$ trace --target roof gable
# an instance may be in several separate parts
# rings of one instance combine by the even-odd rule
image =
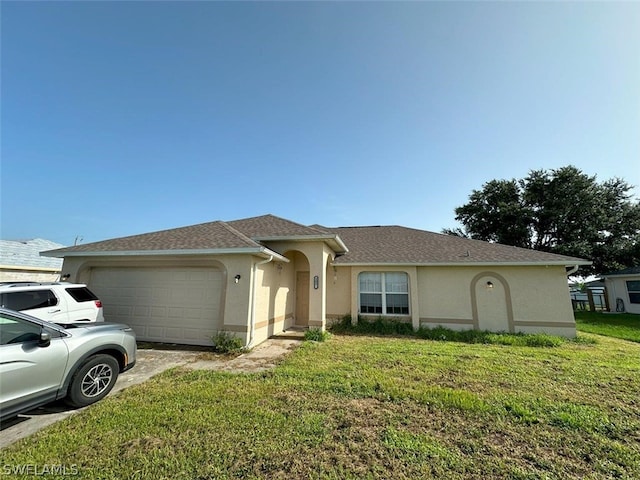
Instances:
[[[227,222],[230,226],[242,232],[249,237],[254,239],[261,238],[283,237],[316,236],[328,233],[313,227],[306,226],[269,214],[261,216],[253,217]]]

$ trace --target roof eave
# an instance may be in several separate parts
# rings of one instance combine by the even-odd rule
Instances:
[[[342,240],[337,234],[321,234],[319,235],[300,235],[278,236],[255,236],[250,238],[253,240],[263,242],[292,241],[306,242],[321,241],[327,242],[335,252],[343,254],[349,251],[347,247]]]
[[[593,262],[583,261],[570,262],[556,261],[541,261],[515,262],[511,261],[507,262],[496,261],[494,262],[352,262],[332,262],[332,266],[366,267],[369,266],[379,267],[386,266],[400,266],[404,267],[409,266],[421,267],[425,266],[443,266],[448,267],[459,266],[463,266],[467,267],[472,266],[536,266],[559,266],[568,267],[577,265],[582,266],[591,265]]]
[[[55,250],[42,252],[41,255],[49,257],[61,258],[72,257],[95,257],[136,256],[158,256],[181,255],[214,255],[237,254],[246,254],[257,255],[266,258],[272,257],[277,260],[288,263],[289,259],[265,247],[240,247],[236,248],[204,249],[179,249],[157,250],[133,250],[111,251],[75,251],[59,252]]]
[[[605,279],[617,278],[634,277],[640,276],[640,273],[627,273],[623,274],[615,274],[601,275],[600,278],[604,280]]]
[[[14,270],[18,271],[22,270],[26,271],[43,272],[57,273],[61,271],[61,266],[57,267],[42,267],[27,265],[17,266],[19,265],[0,265],[0,270]]]

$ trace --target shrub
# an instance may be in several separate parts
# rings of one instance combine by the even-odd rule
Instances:
[[[308,341],[325,342],[330,336],[329,332],[318,329],[310,329],[305,332],[304,339]]]
[[[332,324],[329,328],[332,332],[341,333],[353,332],[352,318],[351,315],[347,314],[342,317],[339,321]]]
[[[359,317],[356,325],[351,324],[352,319],[351,315],[345,315],[341,321],[330,327],[331,332],[340,333],[374,335],[405,335],[425,339],[439,341],[450,341],[473,344],[490,344],[537,347],[558,347],[567,340],[561,337],[545,334],[532,334],[482,331],[478,330],[453,330],[440,326],[432,328],[420,327],[416,332],[411,324],[399,321],[395,319],[386,317],[379,317],[373,320]]]
[[[352,326],[352,317],[349,315],[345,315],[342,320],[331,327],[332,331],[338,333],[352,333],[382,335],[413,335],[414,331],[411,323],[405,323],[393,318],[379,317],[372,320],[366,317],[358,317],[358,323]]]
[[[229,354],[237,354],[246,351],[243,340],[229,332],[225,331],[217,331],[211,338],[213,345],[213,350],[218,353]]]

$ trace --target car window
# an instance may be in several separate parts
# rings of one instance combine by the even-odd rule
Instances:
[[[72,287],[65,289],[73,299],[79,302],[93,301],[98,300],[98,297],[86,287]]]
[[[0,314],[0,345],[4,345],[37,341],[40,339],[41,326],[37,324],[21,319]]]
[[[1,294],[1,302],[3,307],[10,309],[19,311],[54,306],[58,304],[58,300],[54,293],[50,290],[35,290],[31,291],[7,292]]]

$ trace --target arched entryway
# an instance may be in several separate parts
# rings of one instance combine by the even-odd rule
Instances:
[[[294,289],[293,294],[294,306],[293,310],[294,314],[294,325],[301,327],[308,327],[309,321],[309,315],[310,305],[309,300],[311,287],[310,268],[310,264],[305,254],[296,250],[285,252],[285,255],[290,261],[292,272]]]
[[[510,289],[506,280],[500,275],[494,272],[482,272],[475,276],[471,283],[472,310],[474,325],[476,329],[497,332],[501,331],[514,332],[514,327],[513,312]]]

